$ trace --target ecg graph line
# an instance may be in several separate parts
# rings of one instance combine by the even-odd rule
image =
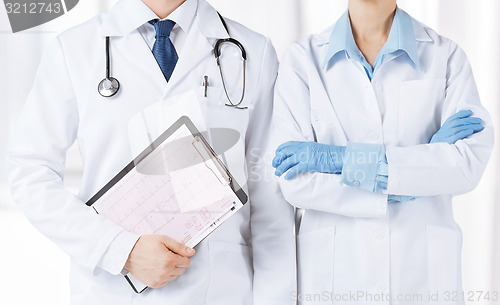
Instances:
[[[180,241],[188,242],[192,237],[199,237],[200,233],[216,225],[217,221],[233,209],[238,199],[229,185],[222,182],[212,167],[208,163],[215,161],[209,157],[208,162],[201,151],[194,145],[195,139],[184,137],[187,141],[178,141],[168,142],[142,160],[123,178],[93,205],[103,214],[126,229],[140,234],[155,233],[162,233]],[[181,131],[177,138],[184,136]]]

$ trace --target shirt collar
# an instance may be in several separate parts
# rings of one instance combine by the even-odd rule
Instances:
[[[406,53],[417,69],[421,70],[421,66],[417,50],[416,41],[412,18],[405,12],[401,9],[397,8],[389,36],[386,43],[379,53],[379,56],[392,53],[400,50]],[[361,53],[355,42],[352,32],[348,11],[346,11],[339,19],[335,25],[330,36],[329,43],[329,48],[323,64],[325,68],[335,56],[343,51],[350,57],[358,57]]]
[[[192,25],[196,15],[197,7],[197,0],[187,0],[182,4],[168,16],[161,20],[171,20],[175,22],[177,26],[178,26],[186,33],[188,33]],[[150,20],[146,20],[146,22]]]
[[[103,22],[101,28],[101,36],[122,36],[127,34],[138,28],[149,21],[154,19],[158,19],[158,16],[141,0],[121,0],[107,12],[103,19]],[[182,28],[183,31],[188,32],[195,18],[197,9],[197,0],[187,0],[166,18],[175,21],[178,26]]]
[[[350,49],[352,49],[352,43],[354,40],[352,33],[348,12],[347,10],[338,20],[335,24],[331,33],[329,40],[329,48],[323,66],[326,66],[328,63],[334,56],[343,51],[347,52],[349,54]],[[349,39],[349,44],[347,43]],[[347,46],[350,45],[350,47]]]
[[[418,70],[421,70],[421,66],[418,54],[417,49],[415,34],[412,18],[404,11],[398,8],[397,8],[394,19],[388,39],[386,43],[382,49],[380,53],[383,55],[392,53],[399,50],[405,52]]]

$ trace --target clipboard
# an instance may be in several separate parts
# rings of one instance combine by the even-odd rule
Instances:
[[[93,196],[85,203],[94,209],[96,213],[104,215],[125,229],[141,235],[155,233],[164,234],[190,247],[195,247],[244,205],[248,201],[248,197],[202,134],[187,116],[182,116],[165,131]],[[148,287],[129,274],[123,275],[136,293],[142,292]]]

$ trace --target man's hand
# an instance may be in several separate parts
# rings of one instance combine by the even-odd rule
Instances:
[[[145,284],[152,288],[158,288],[167,284],[176,279],[185,272],[186,268],[190,266],[190,257],[194,255],[195,250],[188,247],[164,235],[159,235],[154,234],[150,235],[144,235],[140,237],[131,252],[124,267],[136,278]]]

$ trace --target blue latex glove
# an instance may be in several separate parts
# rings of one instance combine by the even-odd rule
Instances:
[[[321,144],[314,142],[305,142],[289,141],[279,146],[276,151],[276,154],[272,162],[273,167],[276,168],[275,175],[280,176],[286,172],[285,179],[289,180],[301,173],[307,171],[312,171],[333,174],[339,174],[342,172],[344,153],[345,155],[345,146],[337,146]]]
[[[383,174],[381,174],[377,176],[376,180],[376,184],[375,191],[387,190],[388,184],[388,176]],[[389,194],[388,197],[387,201],[391,203],[400,202],[404,202],[414,200],[418,197],[413,196],[397,195],[395,195]],[[384,156],[384,163],[387,164],[387,160]]]
[[[417,197],[412,196],[396,195],[388,195],[388,202],[405,202],[415,200]]]
[[[434,143],[443,142],[453,144],[459,140],[461,140],[470,136],[473,134],[483,130],[482,121],[480,118],[474,117],[469,117],[473,114],[471,110],[462,110],[453,115],[449,117],[438,131],[433,136],[430,141],[430,143]]]

